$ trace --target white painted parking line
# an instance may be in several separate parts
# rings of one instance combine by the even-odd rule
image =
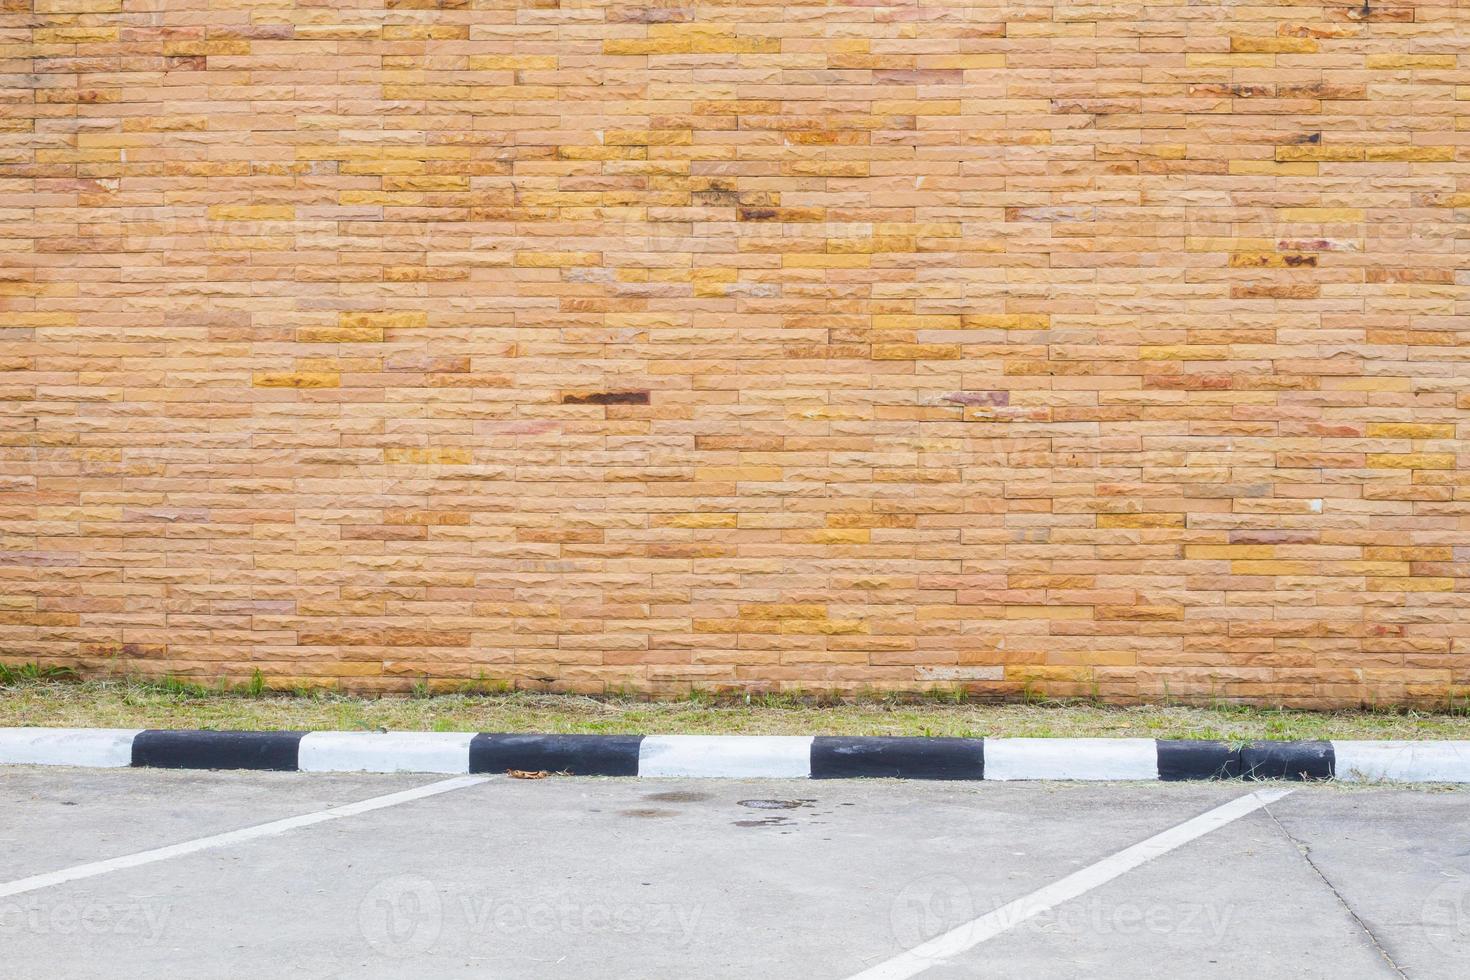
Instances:
[[[1289,789],[1270,788],[1242,796],[1106,858],[1001,907],[935,937],[910,950],[850,977],[849,980],[906,980],[955,957],[1033,917],[1096,888],[1160,856],[1251,813],[1293,792]]]
[[[485,782],[489,776],[462,776],[329,809],[283,819],[128,855],[32,876],[0,884],[0,897],[7,897],[77,880],[188,855],[206,850],[273,836],[325,822],[411,802]]]

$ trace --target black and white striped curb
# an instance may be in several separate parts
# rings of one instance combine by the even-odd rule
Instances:
[[[949,780],[1178,780],[1259,779],[1433,782],[1470,782],[1470,741],[1260,741],[1237,745],[1215,741],[1085,738],[996,738],[570,735],[461,733],[250,732],[28,728],[0,729],[0,764],[351,772],[499,773],[513,769],[581,775],[660,777],[827,778],[880,777]]]

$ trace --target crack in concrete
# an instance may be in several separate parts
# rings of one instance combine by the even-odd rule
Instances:
[[[1346,898],[1312,858],[1310,845],[1298,839],[1287,830],[1269,806],[1264,806],[1263,810],[1270,818],[1284,837],[1292,844],[1308,866],[1322,883],[1329,889],[1391,970],[1399,977],[1410,980],[1409,976],[1395,960],[1370,927],[1349,903]]]

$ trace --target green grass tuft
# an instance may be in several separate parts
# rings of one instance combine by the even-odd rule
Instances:
[[[592,697],[507,690],[505,683],[478,679],[442,693],[425,679],[414,683],[410,696],[358,696],[322,690],[276,691],[257,670],[244,685],[207,685],[170,675],[157,679],[78,680],[68,667],[0,664],[0,725],[73,727],[546,732],[551,733],[827,734],[836,735],[1200,738],[1238,742],[1253,739],[1470,739],[1470,699],[1446,698],[1439,710],[1390,709],[1314,712],[1234,704],[1217,697],[1202,705],[1166,704],[1125,707],[1100,703],[1093,696],[1069,701],[1048,700],[1029,687],[1022,703],[992,704],[966,700],[962,688],[937,690],[924,698],[872,691],[869,696],[844,699],[827,692],[750,692],[724,696],[703,692],[674,701],[650,701],[628,696]]]

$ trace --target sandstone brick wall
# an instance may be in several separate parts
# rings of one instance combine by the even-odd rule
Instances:
[[[1470,387],[1466,242],[1470,208],[1470,5],[1439,2],[1119,3],[852,0],[701,3],[593,0],[0,0],[0,657],[117,671],[400,690],[420,678],[584,690],[965,688],[974,695],[1095,694],[1115,700],[1216,697],[1317,704],[1439,699],[1470,687]]]

